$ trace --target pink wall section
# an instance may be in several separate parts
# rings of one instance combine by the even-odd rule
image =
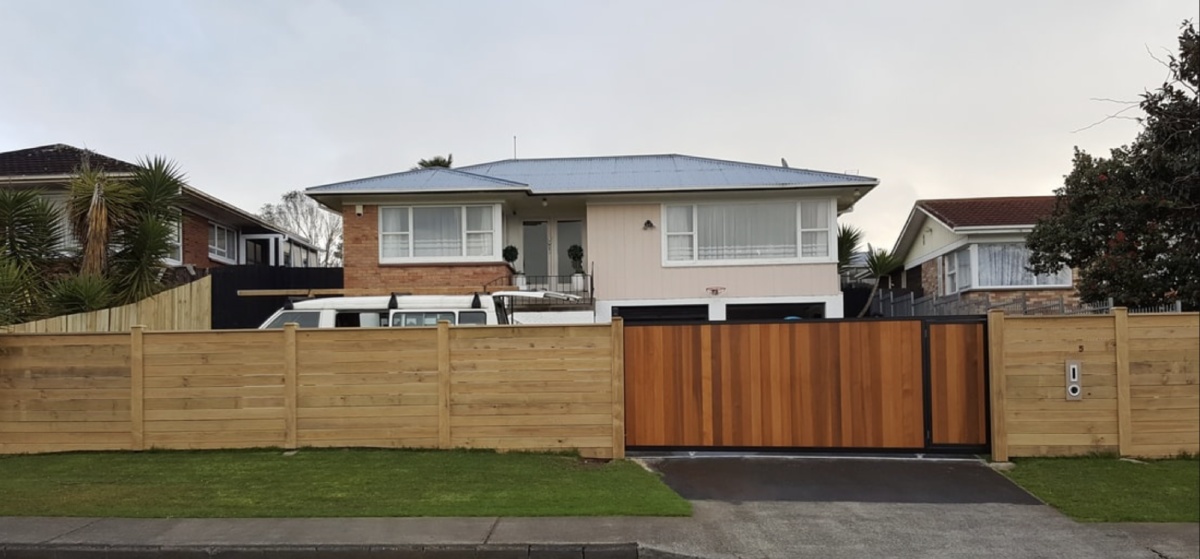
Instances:
[[[588,261],[595,263],[596,298],[612,300],[684,298],[707,298],[706,287],[725,286],[724,297],[761,297],[839,295],[840,289],[836,263],[777,265],[691,267],[662,267],[661,206],[657,204],[631,204],[627,205],[589,205],[587,211]],[[642,230],[646,219],[656,224],[655,229]]]

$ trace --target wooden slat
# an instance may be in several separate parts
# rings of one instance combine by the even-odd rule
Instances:
[[[131,328],[130,357],[130,371],[131,379],[130,402],[131,449],[136,450],[143,450],[145,446],[144,425],[145,427],[144,410],[145,393],[144,384],[145,375],[144,356],[144,327],[136,325]]]
[[[610,417],[612,442],[612,458],[623,459],[625,455],[625,436],[624,381],[625,377],[624,356],[624,327],[623,318],[615,317],[612,321],[610,328],[610,340],[612,367],[611,374],[610,396],[612,400],[612,412]]]
[[[987,442],[987,430],[984,409],[985,365],[983,359],[985,351],[982,324],[931,324],[929,328],[930,334],[930,377],[932,398],[933,444],[965,444],[982,445]],[[1010,390],[1011,397],[1019,397],[1016,390]]]
[[[1003,310],[996,309],[988,312],[989,357],[991,376],[990,388],[991,432],[991,453],[994,460],[1004,462],[1008,460],[1011,452],[1006,423],[1006,386],[1007,364],[1004,357],[1007,345],[1005,338],[1006,318]]]
[[[451,448],[452,430],[450,421],[451,413],[450,405],[452,400],[451,387],[451,355],[449,321],[439,321],[437,327],[438,386],[437,393],[438,419],[438,439],[440,448]]]
[[[297,323],[286,323],[283,330],[284,340],[283,346],[284,358],[284,410],[285,448],[292,449],[297,448],[297,411],[298,389],[297,343],[296,339]]]

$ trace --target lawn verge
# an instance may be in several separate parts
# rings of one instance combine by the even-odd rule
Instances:
[[[689,516],[691,504],[674,493],[657,476],[630,462],[590,463],[571,456],[522,453],[499,454],[485,451],[442,451],[343,449],[304,449],[290,456],[278,450],[109,452],[0,456],[0,516],[195,517],[379,517],[418,516]]]
[[[1146,461],[1139,463],[1119,460],[1115,457],[1073,457],[1069,458],[1014,458],[1015,468],[1004,473],[1017,483],[1044,501],[1077,520],[1085,522],[1200,522],[1200,461],[1195,457]]]

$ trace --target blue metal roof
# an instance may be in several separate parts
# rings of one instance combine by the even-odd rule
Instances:
[[[448,168],[427,168],[312,187],[306,190],[310,193],[373,192],[389,193],[394,192],[452,191],[496,190],[515,189],[523,191],[527,190],[527,185],[499,178],[481,175]]]
[[[441,191],[487,191],[519,189],[534,195],[548,194],[627,193],[682,190],[795,188],[833,186],[876,185],[879,180],[869,177],[672,154],[668,155],[648,155],[505,160],[462,167],[457,169],[424,169],[310,188],[309,194],[358,193],[399,193]]]

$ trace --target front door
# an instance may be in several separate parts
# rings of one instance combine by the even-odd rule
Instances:
[[[568,254],[569,248],[575,245],[583,246],[583,220],[540,220],[523,222],[522,245],[522,270],[526,275],[529,288],[556,291],[570,291],[572,287],[571,275],[575,272]]]

